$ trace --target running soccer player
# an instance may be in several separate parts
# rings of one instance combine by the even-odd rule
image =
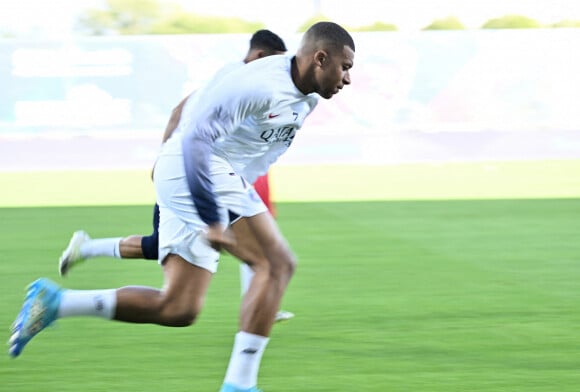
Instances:
[[[121,259],[135,259],[158,260],[158,252],[159,206],[155,204],[153,211],[153,231],[149,236],[139,235],[131,235],[126,237],[100,238],[92,239],[84,229],[74,232],[67,247],[63,252],[59,260],[59,272],[61,276],[65,276],[71,268],[75,267],[85,260],[96,257],[111,257]],[[229,64],[217,72],[209,83],[214,83],[225,74],[238,67],[260,58],[275,55],[285,54],[287,49],[283,40],[277,35],[269,30],[263,29],[256,32],[251,36],[249,50],[242,61]],[[170,137],[179,124],[184,104],[189,97],[185,97],[173,110],[164,132],[161,143],[165,143]],[[271,214],[275,217],[275,210],[270,198],[268,180],[268,175],[266,174],[257,179],[254,185],[256,190],[268,208]],[[240,284],[242,297],[245,294],[253,277],[253,271],[247,264],[241,263],[240,268]],[[276,321],[284,321],[294,317],[294,313],[280,309],[276,315]],[[236,257],[240,256],[227,249]]]
[[[10,355],[17,356],[34,336],[58,318],[89,315],[133,323],[150,323],[175,327],[191,325],[202,307],[212,276],[216,271],[220,248],[242,244],[263,256],[250,263],[255,273],[241,307],[240,322],[221,392],[257,392],[258,371],[281,300],[295,269],[296,259],[275,221],[250,184],[286,151],[305,119],[315,107],[320,96],[328,100],[350,82],[350,70],[354,63],[355,44],[349,32],[333,22],[319,22],[310,27],[304,35],[297,53],[293,56],[272,56],[258,60],[232,71],[216,83],[204,87],[187,100],[182,113],[189,121],[182,121],[172,137],[163,145],[155,167],[154,180],[160,211],[159,244],[159,260],[164,272],[163,289],[133,286],[106,290],[71,290],[63,288],[42,277],[30,285],[22,308],[13,326],[9,346]],[[230,225],[238,228],[234,239]]]

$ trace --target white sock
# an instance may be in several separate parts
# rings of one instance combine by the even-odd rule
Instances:
[[[268,342],[269,338],[241,331],[236,334],[233,349],[224,382],[232,385],[238,388],[247,389],[257,385],[257,377],[261,359]]]
[[[116,289],[96,290],[69,290],[67,289],[63,291],[60,304],[58,311],[58,318],[74,316],[96,316],[108,319],[112,319],[114,315],[116,307]]]
[[[242,298],[248,290],[255,272],[251,269],[251,267],[244,263],[243,263],[241,264],[240,265],[240,271],[241,293]]]
[[[102,256],[108,257],[121,258],[119,249],[120,245],[121,237],[117,238],[92,239],[83,243],[80,248],[81,254],[83,258],[88,258]]]

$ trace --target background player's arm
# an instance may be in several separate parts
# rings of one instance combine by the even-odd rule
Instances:
[[[162,144],[166,142],[170,137],[177,127],[181,118],[182,111],[185,104],[190,95],[188,95],[173,109],[172,113],[164,131],[162,140]],[[154,170],[154,166],[151,172],[151,178],[153,181]]]
[[[184,106],[186,102],[189,97],[189,95],[183,99],[173,110],[169,120],[166,126],[163,136],[162,143],[165,143],[170,137],[174,131],[177,127],[181,118],[182,111]]]

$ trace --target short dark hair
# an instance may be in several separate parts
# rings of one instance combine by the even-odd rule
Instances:
[[[250,42],[250,49],[260,49],[274,51],[282,51],[286,53],[287,49],[283,40],[276,34],[267,29],[259,30],[252,35]]]
[[[355,52],[355,44],[351,35],[341,26],[333,22],[322,21],[314,24],[305,32],[305,37],[313,42],[319,41],[323,41],[338,49],[342,49],[344,46],[348,46]]]

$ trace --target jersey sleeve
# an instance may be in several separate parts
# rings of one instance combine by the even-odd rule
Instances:
[[[219,222],[218,206],[213,190],[213,185],[210,174],[209,160],[213,143],[218,139],[226,136],[240,125],[247,117],[264,112],[268,104],[267,94],[261,93],[259,89],[253,88],[243,73],[235,72],[237,76],[229,74],[219,82],[198,92],[195,102],[184,115],[189,116],[189,120],[183,130],[182,145],[186,178],[195,206],[202,220],[209,225]]]

